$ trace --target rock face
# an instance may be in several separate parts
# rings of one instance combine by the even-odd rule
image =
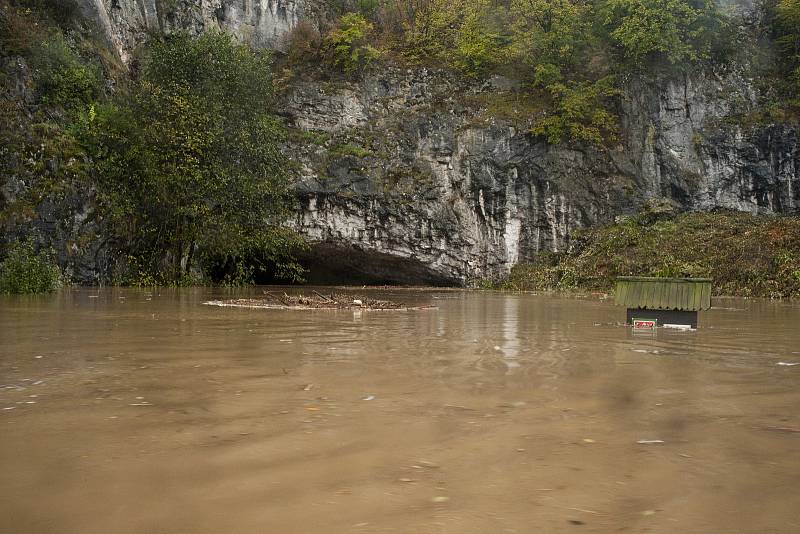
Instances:
[[[541,250],[563,251],[573,230],[635,212],[649,198],[667,199],[682,209],[705,210],[721,207],[760,213],[791,213],[800,210],[800,156],[796,128],[778,124],[743,129],[730,118],[751,109],[755,100],[750,81],[737,74],[700,73],[680,79],[630,79],[620,109],[620,135],[617,147],[599,148],[566,143],[554,146],[528,135],[526,124],[501,118],[486,105],[497,102],[514,109],[513,83],[500,79],[471,84],[449,73],[382,65],[354,81],[324,82],[312,76],[292,80],[284,94],[281,111],[293,131],[286,151],[299,166],[297,226],[316,245],[304,260],[336,277],[367,282],[444,283],[464,284],[505,274],[517,262],[533,259]],[[313,5],[301,0],[83,0],[83,7],[99,22],[124,60],[147,31],[171,32],[178,29],[198,33],[214,28],[225,29],[258,46],[280,47],[284,35]],[[85,267],[87,282],[93,269]]]
[[[81,4],[87,14],[99,23],[124,62],[128,61],[130,53],[145,37],[148,32],[168,33],[179,30],[197,34],[213,29],[229,31],[245,41],[257,46],[279,48],[283,46],[283,36],[303,17],[304,4],[303,0],[82,0]]]
[[[301,163],[300,204],[296,224],[312,241],[325,244],[327,263],[338,261],[330,249],[339,247],[341,259],[360,253],[364,261],[347,269],[387,282],[408,278],[405,266],[425,266],[424,275],[417,271],[417,281],[463,283],[503,275],[517,262],[533,259],[539,251],[567,248],[570,230],[613,220],[615,216],[635,212],[649,198],[666,198],[685,210],[727,208],[759,213],[789,213],[800,209],[800,173],[797,131],[781,124],[747,130],[725,124],[725,118],[752,105],[749,82],[731,75],[721,80],[704,74],[680,80],[632,81],[622,105],[620,144],[610,149],[564,144],[555,147],[529,135],[525,127],[492,117],[474,102],[505,98],[502,80],[473,86],[445,73],[383,67],[355,82],[334,84],[298,79],[290,87],[283,110],[295,131],[290,152]],[[398,259],[396,273],[371,272],[369,253],[389,254]]]

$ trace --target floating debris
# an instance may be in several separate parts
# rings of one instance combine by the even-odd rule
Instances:
[[[410,307],[398,302],[374,299],[362,296],[355,298],[351,295],[333,293],[327,296],[314,291],[314,295],[290,295],[286,293],[279,294],[265,290],[263,298],[248,298],[208,301],[203,303],[207,305],[225,307],[259,308],[272,309],[311,309],[334,310],[396,310],[400,311],[426,309],[436,309],[436,306],[422,306]]]
[[[668,329],[673,329],[683,331],[696,331],[691,325],[683,324],[665,324],[664,323],[663,328]]]
[[[373,395],[368,395],[366,396],[361,398],[361,400],[366,401],[370,401],[375,399],[376,397]]]
[[[800,433],[800,428],[791,427],[775,426],[763,427],[764,430],[780,432],[791,433]]]
[[[656,439],[650,440],[646,439],[642,439],[637,441],[638,444],[664,444],[665,442],[666,441]]]
[[[776,365],[779,366],[795,366],[800,365],[800,362],[777,362]]]

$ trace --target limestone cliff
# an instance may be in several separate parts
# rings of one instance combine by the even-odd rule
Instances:
[[[89,17],[95,20],[105,32],[110,42],[123,60],[127,61],[132,50],[143,41],[148,32],[167,33],[179,30],[197,34],[212,29],[227,31],[256,46],[279,48],[283,45],[282,37],[303,17],[304,0],[80,0],[81,6]]]
[[[686,209],[706,210],[721,207],[760,213],[792,212],[800,208],[800,171],[796,129],[779,125],[745,129],[725,123],[730,114],[746,111],[752,103],[748,80],[731,75],[721,79],[705,73],[679,80],[632,80],[621,108],[621,139],[614,148],[549,144],[528,134],[524,126],[492,117],[474,101],[503,98],[504,80],[472,85],[443,72],[380,67],[359,82],[333,84],[298,79],[290,87],[283,109],[291,125],[299,130],[290,152],[301,162],[299,226],[312,240],[334,246],[391,254],[404,260],[393,276],[403,278],[404,265],[422,265],[429,270],[425,281],[444,279],[460,283],[503,275],[517,262],[531,259],[540,251],[566,248],[571,229],[612,221],[615,216],[636,211],[649,198],[665,198]],[[392,279],[391,273],[373,272],[377,278]],[[365,256],[361,269],[369,273],[370,263]]]
[[[364,73],[357,81],[321,81],[317,75],[297,76],[286,86],[280,110],[292,131],[287,149],[298,169],[296,226],[316,245],[305,261],[351,280],[418,283],[466,283],[505,274],[515,263],[533,258],[540,251],[567,248],[570,230],[612,220],[617,216],[634,212],[649,198],[665,198],[690,211],[721,207],[760,213],[791,213],[800,209],[800,157],[796,128],[779,124],[744,128],[733,118],[749,111],[756,101],[750,80],[738,73],[701,72],[678,79],[629,79],[621,102],[619,143],[607,148],[569,144],[552,145],[530,135],[524,122],[507,120],[489,111],[485,103],[513,94],[513,83],[501,78],[473,83],[447,72],[382,64]],[[83,0],[85,10],[98,20],[123,60],[148,31],[168,32],[180,29],[198,33],[211,28],[225,29],[258,46],[280,47],[284,34],[311,9],[303,0]],[[92,267],[85,265],[74,271],[78,278],[92,280]]]

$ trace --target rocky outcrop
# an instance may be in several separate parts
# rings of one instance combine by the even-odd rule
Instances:
[[[800,171],[796,129],[778,125],[746,129],[725,123],[729,116],[749,109],[753,100],[747,80],[732,75],[718,79],[705,74],[658,83],[632,79],[621,109],[621,138],[618,147],[603,148],[566,144],[554,146],[531,136],[524,126],[493,118],[472,101],[502,98],[501,83],[469,84],[443,72],[381,67],[357,82],[335,84],[305,79],[293,82],[282,109],[295,130],[290,151],[300,164],[298,228],[313,241],[342,249],[341,257],[372,251],[428,266],[427,280],[446,279],[457,284],[504,275],[517,262],[533,259],[539,251],[567,248],[571,230],[613,220],[615,216],[632,213],[651,198],[667,199],[684,209],[728,208],[758,213],[788,213],[800,209]]]
[[[529,134],[527,123],[503,119],[491,102],[514,107],[514,84],[501,78],[470,83],[448,72],[383,65],[365,73],[358,81],[325,81],[312,75],[291,80],[282,98],[281,111],[292,131],[286,150],[298,167],[296,227],[316,244],[304,261],[344,279],[372,282],[466,283],[504,275],[516,263],[532,259],[543,250],[559,251],[569,246],[569,232],[635,212],[650,198],[665,199],[688,211],[728,208],[757,213],[794,213],[800,209],[800,157],[796,128],[784,124],[742,127],[735,118],[751,110],[756,99],[751,82],[739,73],[698,73],[678,79],[629,79],[620,106],[619,144],[603,148],[567,143],[552,145]],[[148,32],[228,30],[256,46],[280,47],[286,33],[314,4],[301,0],[82,0],[83,7],[101,24],[123,61]],[[88,261],[74,270],[79,281],[95,282],[103,268]],[[103,248],[94,247],[99,259]]]
[[[166,33],[181,31],[197,34],[213,29],[231,32],[246,42],[261,47],[281,48],[284,44],[283,36],[302,18],[304,11],[304,0],[81,0],[81,4],[88,16],[97,21],[124,62],[128,61],[132,50],[145,39],[148,32]]]

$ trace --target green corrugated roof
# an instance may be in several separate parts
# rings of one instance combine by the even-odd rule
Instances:
[[[618,277],[615,295],[615,304],[631,308],[644,308],[658,310],[675,310],[692,311],[705,310],[711,308],[711,279],[705,278],[664,278],[642,277]]]

